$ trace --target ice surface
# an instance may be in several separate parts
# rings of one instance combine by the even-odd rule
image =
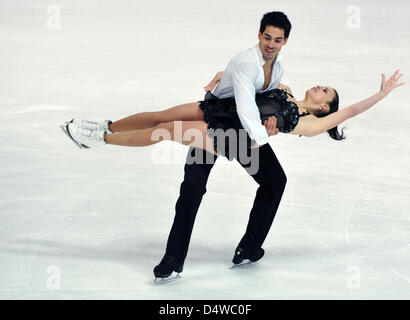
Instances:
[[[407,81],[409,74],[410,7],[407,1],[287,1],[283,2],[238,0],[182,1],[115,0],[95,1],[20,1],[2,0],[0,4],[0,135],[3,139],[0,148],[0,299],[406,299],[410,298],[410,147],[409,84],[397,89],[370,110],[345,122],[347,140],[338,143],[323,135],[309,139],[283,134],[271,138],[270,142],[287,173],[288,183],[271,231],[264,245],[267,254],[260,263],[240,270],[230,270],[232,254],[244,231],[257,186],[238,164],[219,158],[210,176],[206,195],[199,211],[182,280],[162,286],[154,286],[152,269],[162,257],[173,218],[187,147],[166,143],[139,149],[108,146],[97,150],[79,150],[62,133],[59,124],[75,116],[115,120],[138,112],[161,109],[203,98],[203,87],[238,51],[256,44],[260,18],[267,11],[284,10],[294,24],[289,41],[283,49],[285,72],[283,82],[291,87],[297,98],[302,98],[305,89],[317,84],[337,87],[342,108],[377,92],[382,73],[390,74],[399,67]],[[360,25],[357,30],[351,16],[360,9]]]

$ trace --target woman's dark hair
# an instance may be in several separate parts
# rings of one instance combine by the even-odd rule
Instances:
[[[262,34],[265,30],[268,25],[276,27],[284,30],[284,36],[286,40],[289,36],[291,28],[291,24],[286,15],[282,12],[275,11],[273,12],[269,12],[265,14],[262,18],[260,25],[260,33]]]
[[[335,92],[335,98],[331,101],[329,103],[330,108],[329,112],[325,113],[320,113],[314,115],[320,118],[328,115],[337,111],[338,111],[339,107],[339,96],[336,90],[334,90]],[[343,130],[344,128],[341,129],[341,133],[338,132],[338,130],[337,126],[328,130],[327,131],[331,138],[332,138],[336,140],[342,140],[346,138],[343,134]]]

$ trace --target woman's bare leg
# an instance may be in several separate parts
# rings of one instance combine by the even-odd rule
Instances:
[[[114,133],[145,129],[149,128],[153,128],[159,124],[178,120],[185,121],[192,121],[203,120],[203,111],[199,107],[199,102],[194,102],[173,107],[162,111],[154,112],[145,112],[136,114],[119,120],[114,122],[110,126],[110,130]]]
[[[105,134],[105,140],[107,144],[136,147],[147,146],[166,140],[174,141],[186,145],[203,149],[214,154],[215,154],[213,147],[213,139],[207,135],[207,124],[203,121],[173,121],[169,122],[161,123],[151,128],[123,132],[115,134]]]

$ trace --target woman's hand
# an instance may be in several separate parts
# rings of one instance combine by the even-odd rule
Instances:
[[[221,71],[216,74],[209,84],[204,87],[205,92],[210,91],[212,92],[213,90],[220,81],[223,73],[223,71]]]
[[[383,95],[384,97],[391,91],[395,88],[400,86],[404,85],[404,82],[400,83],[398,83],[398,81],[402,75],[403,74],[397,74],[399,73],[399,69],[397,70],[394,73],[387,81],[385,76],[383,73],[381,74],[382,78],[382,81],[380,91]]]

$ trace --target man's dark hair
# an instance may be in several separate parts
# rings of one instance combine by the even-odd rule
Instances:
[[[286,40],[289,36],[291,28],[291,24],[289,20],[286,15],[282,12],[279,12],[275,11],[273,12],[269,12],[265,14],[262,18],[260,25],[260,32],[262,35],[267,26],[273,26],[284,30],[284,36]]]

